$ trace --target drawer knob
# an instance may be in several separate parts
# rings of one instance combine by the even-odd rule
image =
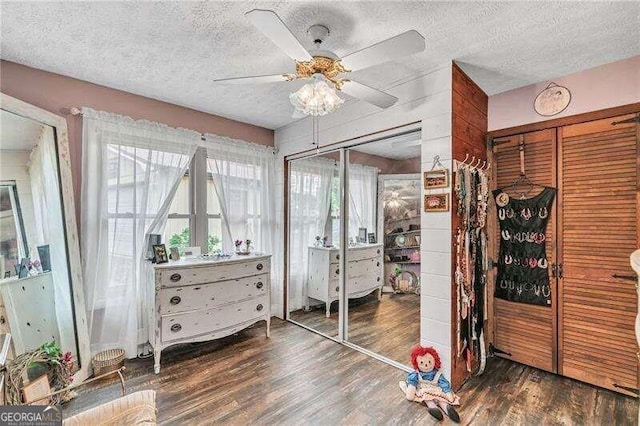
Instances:
[[[258,270],[262,270],[264,266],[262,265],[264,264],[260,263],[259,264],[258,263],[256,267],[257,269]]]
[[[380,277],[377,277],[377,278],[378,283],[381,279]]]
[[[262,304],[258,304],[256,307],[257,312],[258,311],[262,311],[264,307]]]
[[[256,288],[260,289],[263,288],[264,285],[263,282],[259,281],[261,282],[257,282],[256,284]]]
[[[380,262],[377,262],[376,265],[378,268],[380,266]]]
[[[172,298],[171,296],[170,302],[172,305],[176,305],[180,303],[181,301],[181,297],[177,296],[173,296]]]
[[[338,260],[340,259],[340,255],[338,253],[336,256],[337,261]]]
[[[336,274],[339,275],[340,273],[339,267],[337,270],[336,268]]]
[[[377,254],[380,254],[380,249],[377,249]]]
[[[170,276],[170,280],[173,282],[177,282],[181,280],[181,274],[177,273],[175,273]]]
[[[172,325],[171,328],[170,328],[172,332],[179,332],[181,329],[182,328],[180,324],[176,324]]]
[[[338,292],[339,292],[339,286],[336,286],[335,291]]]

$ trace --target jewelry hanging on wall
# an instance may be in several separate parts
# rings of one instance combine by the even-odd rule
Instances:
[[[454,192],[457,203],[456,213],[461,220],[457,230],[455,252],[456,260],[455,281],[457,289],[456,311],[456,347],[457,357],[464,359],[468,371],[472,371],[474,363],[478,366],[475,374],[481,374],[484,369],[484,361],[483,327],[485,315],[486,283],[486,276],[489,265],[487,254],[486,220],[489,189],[489,182],[486,172],[490,166],[486,161],[467,155],[463,161],[454,161]],[[509,241],[513,238],[511,232],[501,233],[502,239]],[[506,219],[508,212],[504,208],[499,213],[501,220]],[[508,290],[509,283],[503,280],[499,285]],[[505,195],[502,201],[507,205],[509,198]]]

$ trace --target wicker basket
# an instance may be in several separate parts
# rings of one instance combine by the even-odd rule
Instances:
[[[98,376],[105,373],[119,369],[124,365],[125,351],[122,349],[109,349],[98,353],[93,357],[92,362],[94,376]]]

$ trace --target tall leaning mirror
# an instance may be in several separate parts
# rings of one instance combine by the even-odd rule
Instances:
[[[340,178],[339,173],[340,155],[337,151],[311,157],[292,160],[288,162],[288,286],[288,307],[290,320],[330,337],[338,337],[339,323],[339,292],[341,271],[339,266],[340,250]]]
[[[347,211],[347,232],[350,245],[346,251],[347,273],[345,284],[347,299],[346,340],[360,347],[404,366],[410,365],[408,356],[412,347],[420,342],[420,271],[421,155],[420,132],[351,147],[347,154],[349,166],[346,171],[349,205]]]
[[[90,363],[89,342],[83,296],[78,241],[69,157],[66,119],[2,94],[0,120],[0,293],[2,304],[0,308],[0,333],[11,335],[10,358],[38,349],[44,344],[55,345],[62,353],[70,352],[74,361],[74,384],[88,377]]]

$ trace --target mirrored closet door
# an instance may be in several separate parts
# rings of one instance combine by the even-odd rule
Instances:
[[[349,202],[347,212],[347,230],[349,246],[346,252],[346,295],[348,300],[345,339],[362,348],[403,365],[408,365],[411,348],[420,342],[420,265],[421,159],[420,132],[356,146],[349,149],[346,155],[348,162],[346,173]]]
[[[288,307],[289,319],[330,337],[337,337],[339,333],[339,308],[340,278],[342,272],[340,266],[340,216],[341,212],[340,163],[340,152],[336,151],[320,155],[288,161]]]

